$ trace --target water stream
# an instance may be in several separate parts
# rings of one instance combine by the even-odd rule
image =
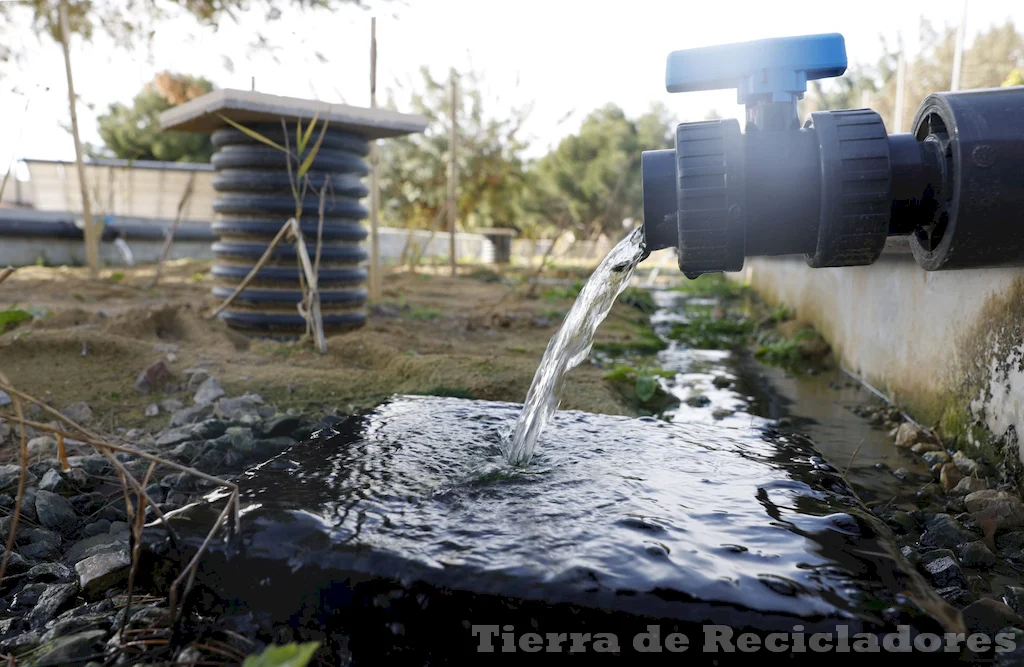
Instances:
[[[565,375],[589,356],[597,328],[606,317],[618,296],[629,284],[634,271],[643,254],[643,236],[641,228],[637,228],[613,248],[590,277],[565,318],[559,330],[549,343],[536,372],[513,433],[503,441],[503,449],[506,459],[514,465],[524,465],[530,462],[539,436],[558,408]]]

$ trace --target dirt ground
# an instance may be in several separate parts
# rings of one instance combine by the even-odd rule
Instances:
[[[15,386],[58,407],[87,400],[104,427],[166,428],[168,416],[145,417],[144,407],[167,397],[165,390],[145,395],[132,388],[138,373],[163,358],[174,372],[170,393],[182,399],[186,369],[202,368],[218,378],[230,396],[253,391],[282,409],[345,411],[376,404],[390,395],[417,393],[458,395],[487,400],[522,401],[547,344],[573,300],[540,287],[533,296],[511,270],[500,278],[491,272],[466,270],[466,275],[396,274],[384,278],[382,303],[372,304],[369,322],[363,329],[327,338],[328,352],[320,356],[309,341],[286,342],[249,338],[208,317],[216,303],[210,293],[209,263],[181,261],[168,264],[158,287],[148,288],[152,267],[106,270],[93,281],[82,268],[23,267],[0,285],[0,311],[15,305],[38,316],[0,334],[0,368]],[[584,363],[568,377],[562,408],[614,414],[633,414],[629,404],[604,377],[605,369]],[[620,302],[600,329],[597,341],[629,341],[644,336],[647,316]]]

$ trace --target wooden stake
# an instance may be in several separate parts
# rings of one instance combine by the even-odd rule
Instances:
[[[370,281],[370,301],[378,301],[380,297],[381,277],[379,230],[379,199],[378,160],[377,141],[371,142],[370,207],[371,235],[371,263],[369,275]],[[376,108],[376,71],[377,49],[375,33],[376,19],[372,16],[371,23],[370,80],[370,100],[371,108]]]
[[[458,177],[456,156],[457,146],[457,83],[454,68],[450,75],[451,96],[450,105],[451,124],[450,129],[448,201],[449,253],[451,276],[457,275],[456,237],[456,226],[458,214],[457,205],[457,181]]]
[[[59,4],[59,16],[61,27],[61,42],[63,50],[68,88],[71,124],[76,156],[76,163],[82,203],[82,212],[84,220],[84,236],[88,266],[91,277],[96,278],[99,272],[99,238],[92,215],[84,170],[82,151],[78,125],[76,96],[74,90],[69,46],[70,42],[70,31],[67,10],[67,0],[61,0]]]

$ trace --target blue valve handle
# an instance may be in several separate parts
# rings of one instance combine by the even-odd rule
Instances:
[[[749,106],[765,102],[795,102],[804,96],[807,81],[841,76],[848,66],[844,39],[840,33],[824,34],[777,38],[677,51],[668,56],[666,74],[666,89],[670,93],[737,88],[737,102]]]

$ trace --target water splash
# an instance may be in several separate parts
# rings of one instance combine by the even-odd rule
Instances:
[[[527,465],[533,455],[537,439],[554,414],[560,404],[563,381],[566,373],[587,358],[591,349],[596,329],[606,317],[618,296],[627,286],[644,252],[642,228],[637,228],[614,247],[599,265],[586,283],[556,334],[550,341],[528,392],[523,408],[511,437],[504,439],[502,446],[505,457],[512,465]]]

